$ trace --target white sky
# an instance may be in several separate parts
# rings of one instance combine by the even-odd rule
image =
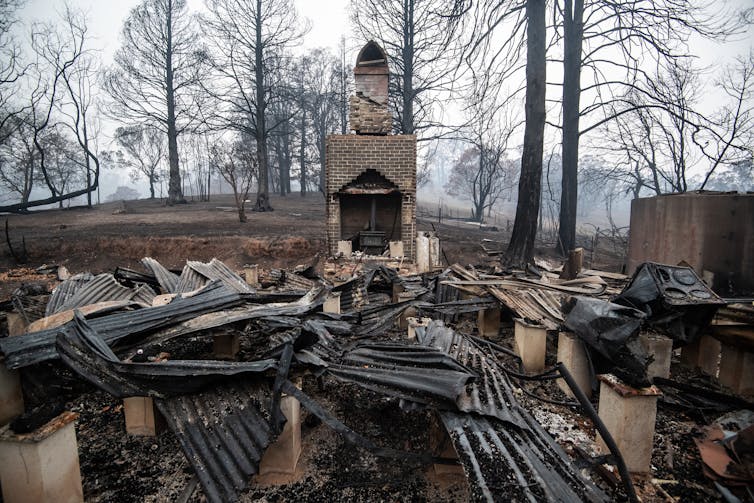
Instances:
[[[89,28],[92,38],[91,47],[102,49],[104,62],[107,63],[119,45],[119,36],[122,25],[130,10],[140,2],[140,0],[69,0],[70,4],[82,9],[88,13]],[[317,47],[328,46],[335,50],[342,35],[349,36],[351,31],[346,8],[349,0],[294,0],[300,15],[310,19],[312,28],[303,43],[308,47]],[[65,4],[65,0],[27,0],[22,12],[22,17],[27,20],[42,20],[54,18],[56,11],[60,11]],[[188,0],[190,11],[204,11],[204,0]]]
[[[342,35],[347,36],[348,60],[352,61],[358,48],[362,45],[363,41],[353,39],[347,8],[350,0],[294,0],[300,15],[310,20],[311,30],[306,36],[302,48],[330,47],[335,54]],[[69,0],[69,3],[87,12],[91,39],[89,48],[101,50],[102,65],[109,65],[113,54],[118,47],[121,27],[131,8],[138,4],[140,0]],[[699,56],[700,66],[710,66],[732,61],[735,56],[746,54],[754,48],[754,26],[750,26],[746,32],[725,43],[714,43],[707,40],[691,40],[691,52]],[[34,20],[53,20],[64,5],[65,0],[27,0],[21,14],[22,26]],[[723,0],[715,3],[715,6],[736,8],[745,7],[754,8],[754,0]],[[110,186],[103,196],[114,190],[115,184],[131,184],[124,174],[118,175],[112,173],[106,178],[115,177],[121,180],[102,180]],[[715,108],[718,96],[710,88],[706,96],[705,107]],[[204,9],[204,0],[188,0],[190,11],[200,11]],[[559,68],[548,69],[549,80],[558,78]],[[717,72],[712,71],[704,75],[709,84],[713,83]],[[107,150],[109,139],[104,138],[99,147]],[[144,196],[145,190],[139,184],[138,188]],[[452,106],[447,112],[454,114]],[[109,136],[108,132],[106,127],[105,136]]]

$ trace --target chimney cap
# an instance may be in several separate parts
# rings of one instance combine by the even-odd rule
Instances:
[[[383,49],[373,40],[369,40],[365,46],[361,50],[358,55],[356,63],[356,67],[382,67],[387,68],[387,56]]]

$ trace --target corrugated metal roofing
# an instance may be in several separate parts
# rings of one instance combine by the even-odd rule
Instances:
[[[189,320],[203,314],[233,307],[243,302],[240,294],[229,289],[219,282],[213,282],[195,295],[187,298],[176,298],[171,304],[115,314],[90,320],[89,323],[108,345],[130,336],[142,335]],[[65,330],[65,326],[12,337],[0,338],[0,350],[5,354],[7,367],[13,369],[56,358],[55,338]]]
[[[474,374],[438,349],[410,344],[384,343],[363,343],[347,351],[336,361],[329,362],[326,372],[342,380],[355,383],[363,387],[391,396],[395,396],[418,403],[435,405],[441,408],[456,408],[456,400],[470,381],[474,379]]]
[[[62,311],[61,307],[75,294],[77,290],[87,283],[93,280],[94,276],[89,273],[81,273],[73,276],[59,284],[53,291],[46,308],[45,315],[49,316],[55,313]]]
[[[246,281],[220,261],[214,258],[208,263],[204,263],[196,261],[187,261],[187,265],[192,269],[209,280],[219,280],[228,287],[235,290],[240,293],[251,293],[255,291],[246,282]]]
[[[433,321],[425,328],[419,327],[416,332],[418,342],[423,345],[438,348],[462,364],[477,373],[478,379],[466,388],[458,400],[459,409],[468,412],[473,411],[505,421],[524,429],[528,427],[513,408],[517,406],[508,378],[495,362],[489,359],[484,351],[475,343],[466,337],[445,326],[442,322]]]
[[[154,396],[156,405],[177,437],[203,488],[205,495],[210,502],[235,501],[248,484],[251,475],[256,474],[262,454],[273,439],[272,418],[283,416],[263,410],[263,403],[279,403],[270,399],[263,380],[252,381],[247,376],[278,368],[275,360],[263,360],[252,362],[174,361],[147,363],[130,363],[120,362],[101,337],[78,315],[66,333],[58,337],[57,344],[64,363],[86,380],[116,397],[139,396]],[[216,383],[217,379],[231,377],[235,382]],[[216,384],[212,389],[200,391],[212,383]]]
[[[441,410],[440,417],[449,434],[469,481],[472,501],[500,502],[527,501],[532,503],[547,502],[606,502],[610,499],[591,482],[583,478],[568,457],[540,427],[532,417],[531,429],[522,430],[492,418],[487,418]]]
[[[589,481],[583,478],[563,451],[528,412],[518,404],[512,392],[513,386],[496,361],[469,339],[435,321],[427,327],[417,329],[417,340],[422,344],[437,347],[479,375],[479,380],[466,388],[467,392],[459,408],[466,411],[479,407],[487,417],[455,412],[441,412],[440,416],[450,435],[465,472],[469,478],[473,501],[608,501],[607,497]]]
[[[185,265],[179,278],[178,284],[176,285],[174,293],[186,293],[194,291],[207,284],[207,278],[189,266],[190,265]]]
[[[263,453],[274,439],[268,413],[262,409],[263,398],[258,384],[241,381],[237,383],[227,383],[202,393],[175,397],[164,400],[155,400],[156,405],[166,419],[169,426],[176,435],[203,488],[204,494],[210,502],[225,502],[236,501],[240,493],[248,486],[251,476],[256,473]]]
[[[179,282],[179,276],[170,271],[156,260],[150,257],[145,257],[141,259],[141,261],[145,268],[152,273],[162,289],[164,293],[177,293],[176,289]]]
[[[76,314],[73,321],[67,328],[65,332],[57,337],[56,344],[59,355],[63,362],[83,378],[114,396],[121,398],[136,396],[166,397],[181,394],[196,392],[221,377],[238,376],[242,374],[259,373],[276,368],[276,361],[268,359],[250,362],[227,362],[212,360],[175,360],[149,363],[121,362],[105,342],[80,314]]]
[[[488,287],[489,292],[520,318],[542,325],[549,329],[556,330],[562,325],[564,318],[561,308],[562,301],[566,298],[567,294],[539,289],[528,289],[506,290],[493,287]]]

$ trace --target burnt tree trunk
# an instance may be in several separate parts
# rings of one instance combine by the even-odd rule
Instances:
[[[512,235],[506,252],[503,257],[504,265],[524,265],[532,260],[540,205],[544,127],[545,123],[545,91],[546,81],[545,37],[546,33],[544,0],[527,0],[526,6],[527,16],[527,59],[526,74],[525,129],[516,215]]]
[[[403,13],[404,17],[403,28],[403,39],[402,56],[404,64],[402,79],[402,95],[401,134],[414,134],[413,105],[414,96],[413,81],[414,43],[414,0],[404,0],[404,4]]]
[[[562,186],[559,219],[559,237],[557,245],[558,252],[565,256],[571,250],[575,248],[578,187],[579,122],[580,116],[580,77],[583,34],[583,0],[565,0],[563,18],[564,30],[564,57],[562,159]]]
[[[172,40],[172,5],[167,9],[166,28],[166,34],[167,38],[166,49],[166,71],[165,75],[167,118],[168,149],[169,167],[168,204],[185,203],[181,186],[177,140],[178,131],[177,133],[175,110],[174,83],[174,74],[172,62],[173,43]]]
[[[253,211],[272,211],[269,199],[269,183],[266,122],[265,118],[266,108],[266,102],[264,84],[264,67],[262,37],[262,0],[256,0],[256,24],[255,29],[256,33],[255,56],[256,112],[256,150],[258,165],[258,181],[257,200]]]

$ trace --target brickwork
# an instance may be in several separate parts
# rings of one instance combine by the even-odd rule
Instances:
[[[387,134],[391,131],[392,125],[392,116],[385,106],[359,93],[349,98],[349,104],[350,112],[349,117],[350,129],[362,134]]]
[[[354,70],[354,81],[356,94],[360,94],[369,98],[379,104],[383,105],[387,105],[388,97],[388,90],[389,72],[386,64],[374,67],[361,67],[357,66]]]
[[[401,240],[404,244],[404,251],[408,259],[415,260],[414,244],[416,228],[416,136],[412,135],[369,136],[361,135],[329,135],[326,141],[326,191],[327,237],[329,254],[334,255],[337,251],[337,243],[341,238],[339,192],[367,169],[372,169],[397,186],[402,196],[401,209]]]

